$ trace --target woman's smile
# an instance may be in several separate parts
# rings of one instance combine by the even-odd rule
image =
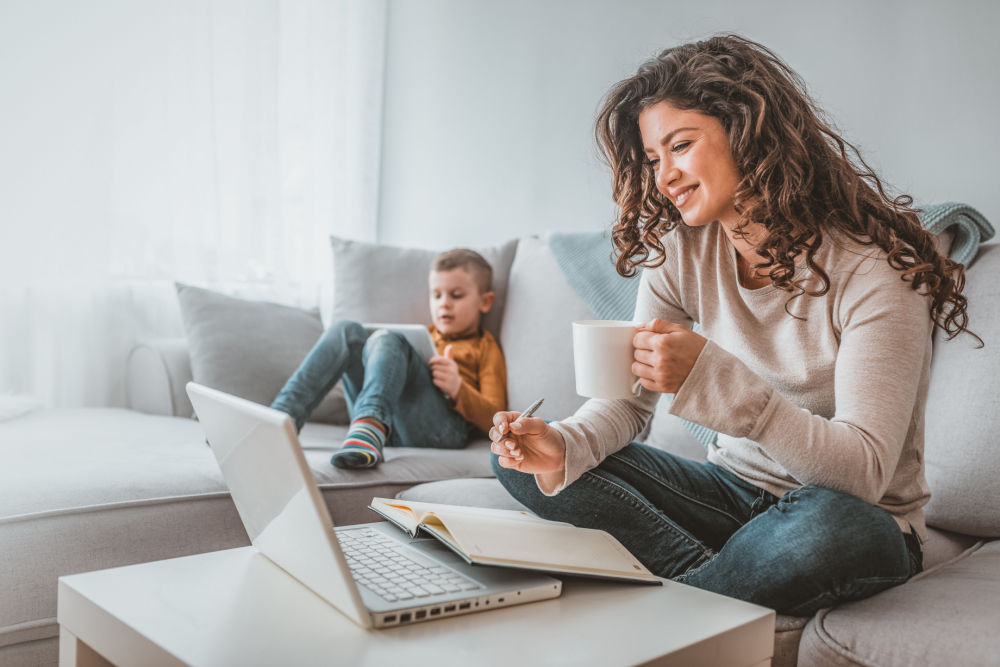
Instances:
[[[720,220],[730,228],[737,223],[739,217],[734,208],[734,199],[741,177],[734,160],[726,132],[718,119],[695,111],[678,109],[667,102],[659,102],[646,108],[639,114],[638,122],[648,165],[652,168],[657,188],[681,213],[684,224],[688,226],[701,226]]]
[[[694,185],[686,188],[682,188],[679,193],[672,196],[672,200],[675,206],[679,209],[684,205],[690,196],[698,186]]]

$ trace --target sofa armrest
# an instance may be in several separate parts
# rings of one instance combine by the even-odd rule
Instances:
[[[193,409],[184,387],[193,378],[186,338],[144,340],[135,346],[130,353],[127,364],[126,387],[129,407],[140,412],[170,416],[193,417]]]

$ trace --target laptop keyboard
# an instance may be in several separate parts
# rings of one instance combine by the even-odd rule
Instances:
[[[355,581],[388,602],[415,600],[422,601],[429,598],[482,588],[482,586],[453,570],[400,548],[400,543],[370,528],[337,532],[341,547]]]

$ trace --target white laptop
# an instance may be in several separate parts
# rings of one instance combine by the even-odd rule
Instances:
[[[186,388],[254,548],[362,627],[386,627],[481,611],[560,596],[562,582],[546,575],[525,571],[469,565],[435,539],[412,539],[388,522],[353,525],[335,529],[303,453],[293,423],[285,413],[191,382]]]
[[[427,326],[419,324],[375,323],[363,323],[364,327],[369,330],[385,329],[399,333],[405,338],[424,361],[428,362],[437,352]]]

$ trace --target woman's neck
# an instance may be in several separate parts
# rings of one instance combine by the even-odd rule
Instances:
[[[723,222],[718,222],[722,226],[727,239],[733,246],[737,253],[737,271],[740,284],[751,289],[767,286],[771,281],[766,272],[762,274],[751,266],[761,262],[761,258],[756,251],[756,246],[766,237],[766,229],[758,223],[747,224],[740,232],[734,231],[734,225]]]

